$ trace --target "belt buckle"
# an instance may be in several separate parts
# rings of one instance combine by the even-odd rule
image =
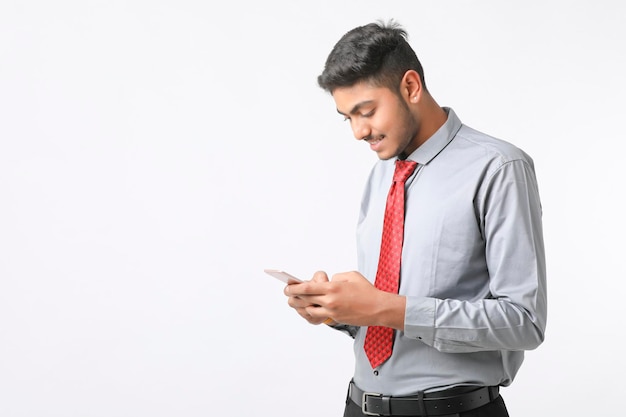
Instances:
[[[368,396],[373,397],[382,397],[382,394],[377,393],[363,392],[362,397],[361,410],[364,415],[373,416],[382,416],[382,414],[377,413],[369,412],[366,410],[367,404],[367,398]]]

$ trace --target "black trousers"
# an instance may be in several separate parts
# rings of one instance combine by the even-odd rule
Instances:
[[[438,417],[509,417],[504,401],[501,395],[500,395],[491,402],[481,407],[459,414],[452,414]],[[344,417],[361,417],[366,416],[358,405],[349,399],[348,398],[344,413]]]

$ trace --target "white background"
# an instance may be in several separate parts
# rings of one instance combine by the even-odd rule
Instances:
[[[266,267],[282,268],[306,278],[319,268],[332,273],[355,268],[354,228],[364,180],[376,157],[364,144],[353,140],[348,125],[336,114],[332,98],[318,88],[315,81],[332,46],[349,28],[381,19],[396,18],[405,28],[424,66],[428,87],[441,105],[452,106],[465,124],[517,144],[534,157],[542,196],[549,277],[549,316],[546,342],[528,356],[513,386],[502,390],[512,416],[611,415],[623,411],[624,251],[625,220],[623,144],[626,8],[621,1],[313,1],[53,1],[1,1],[0,8],[0,417],[339,416],[353,364],[351,340],[342,334],[304,323],[286,304],[281,283],[261,272]]]

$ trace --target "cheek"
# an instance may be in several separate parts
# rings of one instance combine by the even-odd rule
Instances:
[[[385,125],[386,129],[384,133],[394,139],[394,141],[404,143],[411,140],[414,135],[415,129],[415,122],[413,118],[404,114],[400,117],[397,116],[392,119],[387,119],[391,121]]]
[[[388,111],[386,112],[377,113],[376,121],[372,121],[372,127],[377,130],[380,134],[384,134],[386,136],[396,136],[403,127],[403,124],[399,117],[397,113]]]
[[[371,120],[371,128],[375,133],[384,135],[396,142],[401,144],[405,144],[410,141],[416,134],[418,130],[418,122],[412,113],[399,102],[396,105],[380,108],[376,114],[375,120]]]
[[[404,132],[404,136],[408,137],[408,140],[416,136],[419,130],[419,122],[408,110],[405,114],[404,119],[402,124]]]

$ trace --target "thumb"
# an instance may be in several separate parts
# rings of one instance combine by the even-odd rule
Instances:
[[[318,271],[314,273],[312,280],[314,282],[327,282],[329,281],[327,273],[323,271]]]

